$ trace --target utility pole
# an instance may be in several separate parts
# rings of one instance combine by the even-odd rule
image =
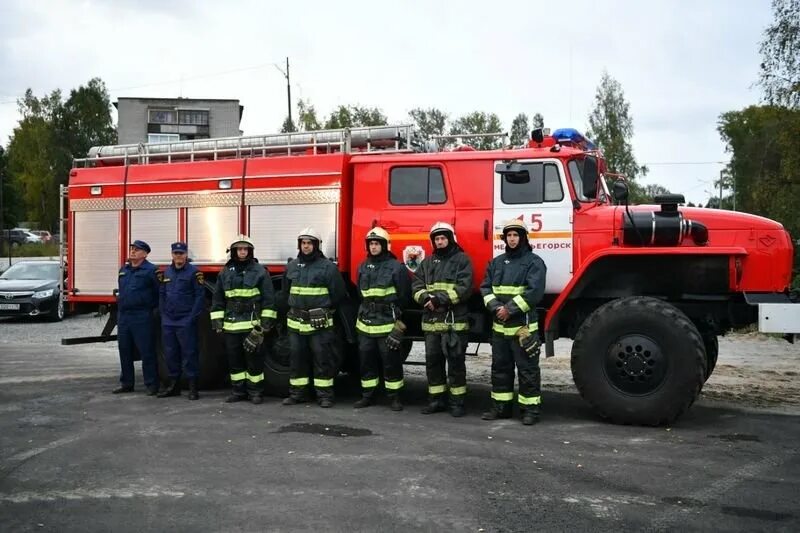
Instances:
[[[287,81],[287,100],[288,114],[289,122],[293,124],[292,117],[291,92],[290,77],[289,63],[289,59],[287,56],[286,61],[286,72],[285,76]]]
[[[720,170],[719,181],[719,203],[718,208],[722,210],[723,179],[724,169]]]
[[[736,184],[735,175],[735,171],[732,167],[731,172],[732,181],[733,195],[733,211],[736,211]]]
[[[286,79],[287,83],[287,102],[288,118],[290,123],[293,124],[292,116],[291,93],[290,75],[289,64],[289,59],[287,56],[286,61],[286,67],[285,71],[275,63],[272,64],[283,74]]]

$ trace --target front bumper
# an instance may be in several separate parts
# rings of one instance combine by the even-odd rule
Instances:
[[[30,297],[22,298],[4,299],[0,299],[0,316],[4,317],[15,316],[30,316],[32,317],[53,312],[58,303],[58,296],[42,299],[34,299]]]

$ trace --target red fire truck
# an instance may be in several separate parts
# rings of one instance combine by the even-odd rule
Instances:
[[[344,369],[354,366],[355,273],[365,254],[363,240],[369,228],[379,225],[391,232],[393,251],[412,272],[431,249],[428,230],[436,220],[452,224],[475,269],[475,293],[471,302],[471,340],[488,343],[492,329],[477,290],[487,262],[504,249],[500,233],[503,221],[516,217],[529,224],[531,244],[548,266],[546,294],[540,305],[540,326],[548,357],[554,355],[554,339],[572,338],[571,370],[580,393],[600,415],[618,423],[659,424],[673,421],[692,404],[717,363],[717,337],[734,327],[758,323],[762,332],[800,333],[800,306],[789,290],[794,252],[790,237],[779,222],[744,213],[683,207],[682,195],[665,195],[656,199],[657,205],[628,206],[626,182],[617,179],[609,191],[603,155],[576,130],[534,130],[526,146],[483,151],[464,147],[439,151],[428,142],[420,142],[411,126],[378,127],[93,148],[87,158],[78,159],[63,194],[67,275],[63,294],[69,304],[114,304],[118,268],[127,258],[129,243],[138,238],[151,244],[150,260],[163,266],[170,261],[170,242],[187,240],[191,259],[205,273],[210,292],[232,238],[242,232],[252,238],[259,261],[273,277],[277,290],[287,261],[296,256],[296,237],[302,227],[312,226],[321,232],[323,253],[336,263],[352,292],[353,304],[338,310]],[[286,334],[280,330],[266,347],[266,375],[272,391],[284,390],[289,379]],[[226,376],[220,340],[201,322],[201,374],[207,386]],[[113,340],[114,312],[100,337],[65,342]],[[411,338],[421,339],[418,311],[409,317]]]

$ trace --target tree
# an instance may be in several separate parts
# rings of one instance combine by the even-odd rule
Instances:
[[[325,129],[335,129],[359,127],[387,125],[387,117],[377,108],[373,108],[357,106],[348,106],[342,105],[335,109],[331,114],[325,124]]]
[[[540,113],[536,113],[533,117],[532,122],[532,129],[543,128],[544,126],[544,121],[543,117]]]
[[[415,125],[417,130],[426,141],[435,135],[445,135],[449,115],[436,108],[423,109],[421,108],[416,108],[409,111],[409,116],[411,120]]]
[[[7,152],[0,145],[0,180],[2,183],[2,215],[2,225],[4,229],[12,228],[17,225],[20,220],[22,204],[19,199],[19,195],[8,169],[8,161]]]
[[[635,182],[636,178],[646,175],[648,171],[647,167],[638,165],[634,156],[631,141],[633,134],[633,121],[629,114],[630,110],[629,103],[625,100],[623,91],[620,83],[604,72],[595,96],[595,106],[589,116],[589,123],[587,135],[602,149],[609,171],[624,174],[629,181],[630,197],[632,202],[637,203],[645,199],[644,190]]]
[[[654,200],[656,196],[665,194],[669,194],[670,192],[667,188],[659,184],[649,184],[644,186],[642,190],[643,199],[642,203],[655,203]]]
[[[294,121],[287,115],[281,127],[280,133],[289,133],[297,131]]]
[[[523,144],[527,141],[529,134],[529,126],[528,117],[525,113],[520,113],[513,119],[510,131],[510,142],[512,146],[518,146]]]
[[[56,90],[38,99],[29,88],[18,102],[21,119],[14,131],[8,146],[8,165],[9,173],[25,207],[24,214],[26,220],[39,223],[45,229],[54,230],[58,220],[59,185],[67,183],[73,157],[84,157],[91,146],[116,144],[116,133],[111,120],[109,95],[102,80],[94,78],[85,85],[72,90],[68,99],[63,102],[61,90]]]
[[[316,110],[310,101],[300,99],[297,104],[298,116],[298,124],[301,131],[312,131],[321,129],[321,126],[316,114]]]
[[[502,131],[502,126],[500,120],[496,114],[476,111],[463,116],[454,121],[450,129],[450,135],[498,133]],[[481,150],[494,149],[502,147],[502,139],[499,137],[463,137],[464,143]]]
[[[772,0],[773,23],[765,29],[763,39],[760,44],[761,63],[758,83],[763,89],[766,102],[773,105],[795,108],[800,107],[800,0]]]

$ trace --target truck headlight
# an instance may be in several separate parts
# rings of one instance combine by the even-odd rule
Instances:
[[[33,293],[33,298],[40,299],[48,298],[52,296],[54,292],[54,289],[47,289],[49,290],[38,291]]]

